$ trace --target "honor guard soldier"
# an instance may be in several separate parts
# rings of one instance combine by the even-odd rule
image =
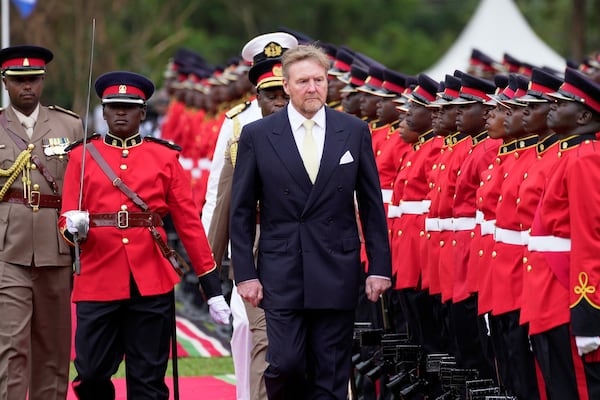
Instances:
[[[0,49],[0,62],[2,78],[10,100],[10,105],[0,112],[0,157],[2,161],[0,199],[0,228],[3,244],[0,251],[0,388],[3,398],[40,400],[66,398],[70,357],[71,319],[70,295],[73,260],[68,246],[62,240],[56,225],[60,208],[64,174],[67,163],[65,147],[83,137],[83,126],[78,116],[57,106],[44,106],[39,103],[43,89],[47,64],[54,58],[52,52],[46,48],[25,45]]]
[[[248,78],[255,87],[257,95],[253,102],[237,106],[227,113],[227,119],[220,130],[219,143],[227,139],[225,148],[215,154],[213,165],[218,161],[222,166],[219,170],[211,169],[211,177],[215,174],[219,175],[214,204],[210,211],[210,217],[203,215],[203,221],[209,221],[208,238],[216,261],[219,266],[226,255],[226,251],[229,241],[229,222],[231,191],[231,183],[237,155],[237,145],[243,126],[249,123],[271,114],[287,106],[288,98],[283,89],[283,78],[281,72],[281,56],[286,50],[297,46],[297,39],[291,35],[283,32],[275,32],[258,36],[247,43],[242,50],[242,55],[245,59],[252,60],[253,64],[248,73]],[[267,366],[265,359],[268,344],[265,317],[262,309],[254,307],[241,299],[234,285],[231,297],[231,308],[233,316],[233,332],[231,340],[231,346],[236,378],[236,391],[238,399],[262,400],[267,398],[263,374]],[[229,272],[230,278],[234,279],[232,266],[236,260],[231,260]]]
[[[72,245],[76,239],[80,248],[80,274],[75,275],[73,293],[77,318],[75,347],[77,375],[72,385],[79,399],[115,399],[115,391],[111,378],[124,358],[126,366],[128,398],[145,398],[166,399],[170,396],[164,378],[168,361],[174,309],[173,288],[180,281],[181,268],[166,245],[163,217],[170,215],[204,291],[212,318],[218,323],[228,324],[230,312],[222,294],[218,272],[196,208],[192,199],[191,187],[178,160],[179,147],[159,139],[140,137],[139,127],[146,115],[146,103],[154,91],[153,83],[145,77],[131,72],[115,71],[101,75],[95,82],[95,89],[102,102],[104,116],[110,129],[105,137],[92,136],[84,149],[80,142],[70,147],[70,159],[65,176],[65,187],[59,227],[65,238]]]
[[[480,334],[485,331],[483,319],[477,319],[477,287],[469,276],[468,265],[471,237],[476,225],[476,191],[480,184],[481,171],[485,171],[496,156],[501,141],[488,138],[485,117],[489,107],[485,103],[495,91],[495,85],[489,81],[464,72],[461,76],[461,87],[458,98],[451,102],[459,105],[457,113],[457,127],[460,132],[471,136],[472,147],[458,169],[452,207],[452,220],[440,220],[441,235],[445,231],[453,232],[446,238],[441,236],[440,244],[440,279],[442,291],[442,301],[451,301],[451,322],[457,347],[456,356],[460,366],[478,369],[481,377],[490,379],[493,375],[491,354],[487,351],[488,347],[484,342],[488,337]]]
[[[558,303],[552,299],[553,310],[549,310],[548,317],[560,317],[565,323],[556,326],[548,325],[548,329],[532,336],[532,345],[544,353],[542,372],[551,374],[545,377],[551,390],[550,395],[560,398],[600,399],[599,364],[600,328],[598,290],[599,275],[597,271],[598,259],[597,253],[598,245],[597,228],[598,212],[593,205],[598,201],[598,182],[600,159],[596,135],[600,128],[600,86],[588,77],[574,69],[566,68],[565,80],[557,92],[548,94],[556,99],[547,117],[548,127],[559,135],[558,160],[548,174],[545,187],[533,220],[528,246],[529,256],[526,269],[531,273],[544,274],[544,265],[535,263],[538,255],[547,261],[550,271],[546,285],[550,286],[555,279],[565,290],[551,294],[564,301]],[[565,322],[565,308],[569,313]],[[537,295],[550,293],[546,291]]]

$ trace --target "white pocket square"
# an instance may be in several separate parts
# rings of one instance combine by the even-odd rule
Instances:
[[[350,152],[348,151],[347,151],[341,156],[339,164],[341,165],[350,163],[354,161],[354,160]]]

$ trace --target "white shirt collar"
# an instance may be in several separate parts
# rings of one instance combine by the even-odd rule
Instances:
[[[29,116],[31,118],[35,121],[37,122],[37,121],[39,114],[40,105],[38,104],[34,110]],[[16,109],[11,105],[11,107],[15,113],[20,123],[22,123],[23,119],[27,117],[22,113]]]
[[[306,118],[295,109],[291,103],[289,103],[287,109],[288,116],[293,133],[294,132],[298,131],[301,127]],[[325,128],[325,106],[322,106],[317,112],[311,119],[315,122],[316,126],[320,127],[324,132]]]

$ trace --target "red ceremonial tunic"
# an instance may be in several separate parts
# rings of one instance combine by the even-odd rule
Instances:
[[[480,184],[481,173],[486,170],[496,157],[501,141],[487,138],[487,130],[472,138],[473,148],[460,167],[456,184],[453,206],[453,212],[454,242],[452,242],[454,254],[452,263],[454,268],[454,279],[451,284],[452,292],[452,302],[458,302],[464,300],[477,291],[476,280],[468,276],[468,258],[470,251],[471,232],[475,230],[476,206],[476,192]],[[444,260],[443,254],[440,260]]]
[[[496,229],[494,237],[495,241],[490,266],[492,273],[492,314],[497,315],[520,309],[523,278],[522,270],[524,251],[526,244],[523,238],[522,229],[522,223],[515,211],[520,203],[519,192],[520,187],[526,178],[527,171],[537,159],[536,145],[538,140],[537,134],[515,140],[516,149],[507,155],[509,162],[504,163],[500,194],[496,208]]]
[[[395,230],[392,239],[393,254],[400,255],[392,258],[393,271],[396,271],[395,289],[418,288],[422,272],[421,252],[421,241],[424,240],[425,216],[429,208],[429,202],[426,198],[429,190],[429,176],[438,157],[444,139],[431,131],[419,136],[419,142],[414,146],[416,150],[406,157],[407,162],[398,174],[396,184],[403,186],[401,199],[399,204],[401,215],[394,226]]]
[[[178,160],[179,152],[150,138],[141,139],[138,134],[124,140],[126,147],[108,144],[99,137],[90,139],[116,175],[148,205],[150,210],[163,217],[169,214],[183,243],[195,272],[200,276],[214,270],[215,264],[198,212],[192,200],[190,184]],[[134,278],[141,294],[145,296],[168,293],[181,279],[159,250],[147,227],[131,227],[123,229],[111,226],[90,228],[87,239],[80,244],[81,254],[81,274],[74,276],[73,301],[109,301],[130,298],[130,274]],[[120,211],[137,212],[141,211],[125,194],[110,181],[90,154],[86,152],[83,194],[81,209],[93,214],[102,213],[116,213]],[[61,214],[78,208],[83,145],[72,148],[65,176]],[[61,215],[58,228],[64,233],[67,219]],[[157,228],[166,241],[166,233],[162,227]]]
[[[568,302],[569,295],[567,288],[559,282],[552,270],[543,252],[529,251],[526,247],[523,258],[523,286],[521,302],[520,322],[523,324],[529,322],[529,334],[531,335],[543,332],[570,321]],[[555,165],[563,157],[558,157],[559,144],[557,135],[553,135],[540,142],[537,146],[538,160],[526,171],[527,176],[519,188],[519,196],[520,200],[516,210],[524,231],[530,231],[536,210],[538,206],[547,181],[548,175],[553,170]]]

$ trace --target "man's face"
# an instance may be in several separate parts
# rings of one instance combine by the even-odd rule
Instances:
[[[328,103],[336,101],[340,101],[342,97],[341,98],[340,90],[345,87],[345,83],[336,78],[333,78],[329,80],[328,85],[328,92],[327,99]]]
[[[457,113],[456,123],[459,131],[469,135],[474,136],[482,132],[485,126],[485,110],[483,104],[479,103],[460,104]]]
[[[574,101],[564,100],[558,100],[550,106],[551,108],[547,116],[547,124],[550,129],[559,134],[568,134],[573,130],[578,127],[577,120],[582,106],[578,103]]]
[[[387,124],[397,121],[399,118],[400,111],[396,109],[396,105],[391,99],[387,98],[383,98],[377,105],[377,116],[380,122]]]
[[[25,75],[21,76],[7,76],[2,78],[9,95],[11,105],[16,109],[28,116],[35,108],[38,105],[43,88],[44,76],[42,75]]]
[[[410,101],[408,111],[406,115],[406,122],[410,130],[419,134],[419,135],[431,129],[432,129],[432,123],[431,110],[420,104],[413,101]]]
[[[381,99],[380,97],[368,93],[364,93],[361,100],[360,107],[362,117],[364,117],[372,120],[377,118],[377,106]]]
[[[261,109],[263,118],[283,108],[287,105],[289,100],[289,96],[285,92],[282,87],[274,87],[276,88],[262,89],[257,92],[257,100],[258,104]]]
[[[500,139],[506,137],[506,129],[504,128],[504,124],[505,118],[507,114],[507,108],[500,104],[498,104],[494,107],[489,107],[486,114],[486,120],[485,127],[488,131],[488,137],[495,139]]]
[[[530,102],[523,111],[522,120],[525,129],[528,133],[543,134],[548,130],[546,119],[547,121],[547,115],[550,109],[551,103],[547,102]]]
[[[126,138],[138,133],[141,122],[145,119],[146,113],[145,107],[137,104],[123,103],[108,103],[103,106],[103,115],[109,128],[110,133],[121,138]]]
[[[289,96],[292,104],[298,112],[309,120],[325,103],[327,95],[327,70],[315,61],[310,59],[304,59],[296,62],[289,66],[288,73],[288,78],[283,80],[284,89]]]
[[[453,133],[457,131],[456,123],[456,119],[457,111],[459,106],[451,104],[449,105],[443,105],[440,109],[439,113],[440,127],[441,130],[446,131],[450,133]]]
[[[524,128],[522,119],[523,111],[526,107],[511,105],[507,112],[506,117],[504,121],[504,127],[506,131],[507,136],[513,138],[518,138],[522,137],[527,134]]]
[[[351,92],[342,98],[342,105],[344,112],[353,115],[360,117],[360,100],[362,96],[357,92]]]

